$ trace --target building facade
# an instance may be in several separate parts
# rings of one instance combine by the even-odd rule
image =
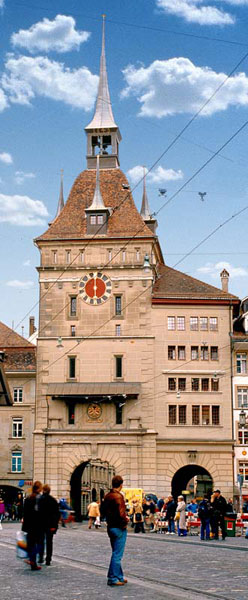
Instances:
[[[122,137],[113,117],[108,87],[103,34],[99,87],[95,111],[92,121],[85,129],[87,138],[87,168],[76,178],[65,206],[61,190],[57,215],[45,233],[35,240],[40,253],[40,316],[37,350],[38,367],[37,380],[34,468],[34,477],[50,483],[55,497],[65,496],[71,501],[79,516],[84,513],[84,507],[91,497],[103,494],[109,486],[112,475],[116,471],[124,476],[126,487],[139,487],[159,494],[180,493],[194,477],[221,488],[224,494],[233,494],[232,437],[232,415],[230,373],[230,335],[233,313],[240,301],[226,291],[205,284],[165,265],[156,231],[156,222],[151,215],[144,183],[141,213],[135,206],[127,179],[119,167],[119,145]]]
[[[233,351],[232,364],[233,405],[233,413],[234,449],[234,471],[235,495],[240,497],[241,505],[244,500],[248,500],[248,404],[248,296],[242,300],[240,308],[240,313],[237,319],[235,319],[232,337],[232,347]]]
[[[35,389],[36,367],[36,349],[31,343],[0,322],[0,353],[9,391],[9,401],[1,403],[0,408],[1,429],[0,446],[0,492],[6,504],[12,504],[16,500],[18,492],[26,493],[32,484],[33,478],[33,437],[35,414]]]

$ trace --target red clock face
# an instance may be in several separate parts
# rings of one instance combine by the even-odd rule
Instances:
[[[107,301],[111,294],[112,286],[111,281],[108,276],[100,272],[92,272],[88,274],[83,276],[81,280],[79,285],[80,289],[80,294],[83,300],[87,303],[91,305],[99,305]]]

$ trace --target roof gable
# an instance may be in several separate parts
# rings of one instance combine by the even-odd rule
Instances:
[[[18,334],[13,330],[4,324],[5,323],[0,322],[0,348],[14,347],[25,348],[27,347],[34,348],[36,347],[27,340]]]
[[[159,276],[153,288],[153,299],[193,299],[232,300],[239,301],[238,297],[222,290],[183,273],[165,265],[160,264],[159,267]]]

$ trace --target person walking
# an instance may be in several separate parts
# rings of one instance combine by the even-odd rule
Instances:
[[[222,540],[225,540],[226,535],[225,530],[225,524],[224,517],[226,513],[227,509],[227,503],[225,498],[221,494],[220,490],[215,490],[211,498],[211,503],[213,510],[213,523],[214,535],[214,539],[219,540],[219,525],[221,530],[222,536]]]
[[[178,496],[178,502],[177,506],[176,511],[178,514],[178,535],[181,536],[187,536],[186,521],[186,505],[184,501],[183,495],[179,495],[181,496]]]
[[[0,529],[2,529],[2,522],[4,518],[5,514],[5,506],[4,501],[1,497],[0,500]]]
[[[93,523],[95,523],[96,518],[99,517],[100,517],[100,512],[99,505],[95,500],[88,505],[88,515],[89,519],[88,524],[88,528],[91,529]]]
[[[43,487],[43,493],[39,500],[39,506],[40,516],[44,533],[39,555],[39,563],[43,563],[44,551],[44,546],[46,546],[46,564],[48,567],[51,563],[53,549],[53,537],[56,533],[58,528],[58,524],[60,516],[58,502],[54,497],[50,495],[50,487],[47,483]]]
[[[112,554],[107,576],[107,584],[111,586],[122,586],[128,582],[124,577],[121,562],[124,552],[127,534],[127,524],[129,519],[126,513],[125,502],[123,495],[121,492],[123,485],[123,480],[121,476],[117,475],[112,478],[112,490],[105,496],[103,506],[103,514],[106,518],[107,524],[107,530],[110,540],[112,550]]]
[[[208,540],[210,539],[210,521],[213,510],[210,503],[207,494],[206,496],[205,494],[203,499],[199,504],[198,512],[198,516],[201,521],[200,539],[203,540],[205,539]],[[205,537],[206,534],[206,539]]]
[[[31,495],[26,498],[24,502],[24,508],[22,530],[27,533],[27,547],[29,558],[28,562],[31,566],[31,570],[39,570],[42,568],[37,565],[37,553],[39,555],[42,544],[42,540],[44,536],[44,531],[42,525],[39,504],[40,495],[42,490],[42,485],[40,481],[37,481],[33,483]]]
[[[130,516],[133,515],[134,533],[139,533],[140,531],[145,534],[144,523],[144,518],[142,512],[142,506],[140,502],[136,499],[134,499],[132,503],[132,506],[130,510]]]
[[[166,510],[166,518],[168,522],[168,530],[167,534],[175,535],[175,520],[176,508],[176,504],[172,495],[169,495]]]

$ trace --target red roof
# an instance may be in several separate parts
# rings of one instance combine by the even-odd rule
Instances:
[[[238,297],[233,295],[213,286],[192,277],[165,265],[161,264],[159,267],[159,276],[153,288],[153,299],[181,299],[185,300],[190,299],[202,300],[206,299],[211,300],[225,300],[239,302]]]

